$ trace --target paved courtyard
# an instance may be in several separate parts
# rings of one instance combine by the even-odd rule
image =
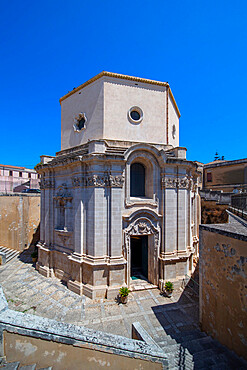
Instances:
[[[60,321],[84,326],[98,330],[121,335],[131,338],[131,326],[133,322],[139,321],[142,325],[154,339],[158,338],[165,332],[170,335],[176,334],[181,332],[198,328],[198,304],[197,297],[188,291],[183,293],[179,288],[175,290],[172,298],[168,298],[161,295],[159,290],[154,288],[140,291],[136,291],[130,294],[129,301],[126,305],[120,304],[114,300],[101,299],[97,300],[92,300],[84,296],[80,296],[68,290],[66,286],[56,278],[45,278],[36,271],[31,259],[29,250],[25,250],[20,256],[16,257],[6,265],[0,266],[0,283],[2,286],[10,308],[19,311],[54,319]]]

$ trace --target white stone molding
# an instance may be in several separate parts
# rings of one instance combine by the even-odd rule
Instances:
[[[66,225],[63,230],[56,230],[55,228],[55,231],[62,241],[64,246],[66,246],[66,243],[68,239],[69,239],[72,234],[72,232],[67,230],[67,229]]]

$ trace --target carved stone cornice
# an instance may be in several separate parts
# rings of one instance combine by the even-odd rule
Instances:
[[[162,188],[170,188],[189,189],[187,190],[191,189],[193,183],[192,179],[187,176],[181,177],[166,177],[163,173],[161,179],[161,184]]]
[[[113,187],[123,187],[124,181],[124,175],[118,175],[114,176],[112,175],[108,175],[108,186]]]
[[[40,185],[40,189],[54,189],[55,187],[55,181],[52,179],[41,178]]]
[[[109,174],[105,173],[107,174],[93,174],[87,175],[84,177],[72,177],[72,186],[75,187],[85,186],[90,187],[117,187],[122,188],[124,183],[124,175],[113,175]]]

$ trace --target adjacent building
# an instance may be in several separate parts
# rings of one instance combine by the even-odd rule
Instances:
[[[28,169],[24,167],[13,166],[7,165],[0,165],[0,193],[4,193],[21,192],[25,189],[33,188],[35,189],[39,189],[39,176],[34,169]]]
[[[102,72],[61,98],[61,150],[53,157],[41,156],[41,162],[37,167],[37,171],[41,176],[41,221],[38,263],[37,267],[40,273],[48,277],[54,274],[67,283],[69,289],[92,298],[99,297],[115,297],[120,287],[125,284],[129,286],[138,278],[161,287],[168,280],[174,281],[190,274],[193,269],[193,257],[198,255],[198,243],[200,215],[200,200],[198,192],[198,185],[201,175],[197,162],[186,161],[186,148],[179,147],[179,121],[180,113],[168,83],[106,72]]]
[[[227,160],[216,160],[203,166],[203,190],[209,189],[218,191],[229,192],[238,192],[247,191],[247,158],[242,159],[234,160],[229,161]]]

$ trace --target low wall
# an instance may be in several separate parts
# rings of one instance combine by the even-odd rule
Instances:
[[[39,237],[34,233],[39,232],[40,214],[40,194],[19,194],[15,193],[11,194],[0,194],[0,246],[6,247],[21,251],[28,247],[31,243],[35,244],[36,240],[38,241]]]
[[[247,359],[247,341],[246,337],[247,319],[246,307],[247,307],[246,293],[247,265],[247,231],[245,236],[237,231],[238,227],[234,222],[234,226],[229,225],[229,232],[222,230],[224,229],[217,230],[217,226],[222,229],[223,225],[200,225],[200,257],[199,261],[200,281],[200,297],[199,301],[200,311],[200,321],[202,326],[202,330],[206,332],[234,351],[239,355]],[[238,228],[244,228],[244,224]],[[245,229],[242,229],[243,234]]]
[[[65,323],[32,315],[14,311],[9,309],[1,287],[0,290],[0,334],[1,338],[0,353],[0,357],[6,357],[7,362],[18,361],[24,366],[32,364],[36,364],[37,368],[52,366],[53,370],[100,369],[103,367],[115,369],[152,369],[156,370],[161,369],[168,369],[168,361],[162,350],[156,344],[149,344],[139,340],[134,340],[123,337],[97,331],[83,327]]]

